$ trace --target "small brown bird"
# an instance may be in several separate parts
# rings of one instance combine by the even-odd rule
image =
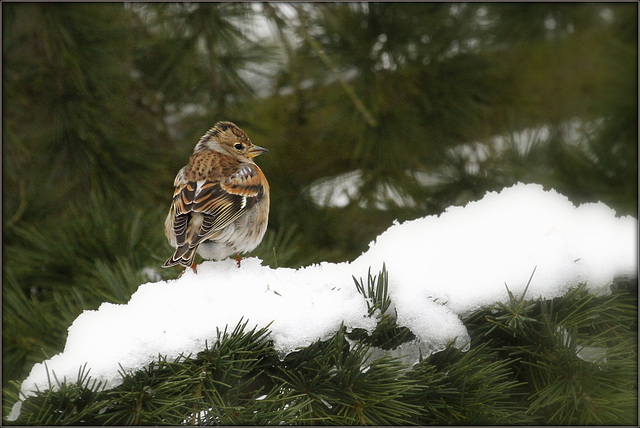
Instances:
[[[261,170],[252,159],[268,150],[253,144],[245,132],[231,122],[218,122],[197,143],[187,165],[178,172],[174,182],[173,202],[165,222],[165,233],[170,244],[176,247],[175,254],[164,263],[163,267],[179,265],[196,270],[194,261],[196,249],[203,258],[220,260],[235,254],[240,268],[240,253],[251,251],[259,245],[267,228],[269,209],[269,183]]]

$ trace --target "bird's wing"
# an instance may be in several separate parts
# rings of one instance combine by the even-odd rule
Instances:
[[[236,172],[226,179],[220,180],[203,180],[195,181],[183,180],[176,184],[172,206],[175,213],[173,228],[178,246],[184,245],[188,240],[191,247],[195,246],[209,238],[217,231],[228,225],[241,216],[257,202],[263,198],[266,191],[261,178],[263,174],[255,164],[240,164]],[[192,213],[199,213],[203,215],[202,224],[191,224]],[[197,227],[198,231],[191,231],[192,227]]]

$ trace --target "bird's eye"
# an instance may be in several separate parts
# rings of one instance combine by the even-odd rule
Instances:
[[[234,145],[234,148],[238,150],[242,150],[243,148],[243,144],[239,143],[238,143]]]

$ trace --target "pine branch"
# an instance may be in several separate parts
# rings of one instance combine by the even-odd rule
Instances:
[[[121,373],[123,384],[106,392],[90,377],[89,367],[80,368],[78,382],[64,383],[51,374],[51,381],[58,389],[43,391],[25,400],[18,424],[166,424],[269,425],[284,424],[373,425],[484,424],[634,424],[637,419],[637,319],[636,282],[620,284],[611,296],[590,295],[583,285],[559,299],[530,301],[511,295],[509,304],[483,310],[464,320],[472,338],[471,350],[463,351],[452,346],[426,357],[412,367],[387,354],[373,353],[371,348],[383,333],[349,332],[342,326],[331,339],[314,343],[281,359],[269,339],[269,328],[249,329],[247,320],[228,330],[219,331],[214,342],[196,355],[183,355],[171,361],[160,355],[154,363],[134,373]],[[392,317],[379,310],[393,307],[388,292],[388,275],[385,269],[377,275],[368,275],[366,286],[362,280],[354,280],[379,322],[376,331],[384,329],[389,345],[407,340],[406,334],[398,330]],[[17,398],[18,385],[14,382],[4,393],[10,402]],[[513,308],[521,309],[519,322],[513,322]]]
[[[310,35],[306,29],[308,24],[305,13],[302,7],[295,6],[296,10],[300,18],[300,22],[297,28],[299,32],[312,48],[315,53],[332,73],[337,80],[344,91],[365,120],[371,127],[377,127],[378,123],[359,97],[358,96],[352,86],[348,84],[332,61],[322,48],[322,46]]]

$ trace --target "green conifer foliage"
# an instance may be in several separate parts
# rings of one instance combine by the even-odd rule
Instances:
[[[464,351],[452,346],[423,358],[412,367],[389,355],[375,353],[367,339],[355,338],[341,326],[334,336],[282,357],[268,338],[269,328],[247,330],[248,321],[242,322],[231,331],[218,332],[217,340],[196,355],[183,355],[172,361],[160,355],[154,363],[134,373],[121,373],[123,384],[107,391],[91,378],[89,367],[80,367],[78,382],[64,384],[51,373],[51,385],[58,386],[25,400],[18,423],[25,424],[263,425],[294,424],[364,425],[441,425],[600,424],[633,425],[637,420],[637,372],[636,299],[628,292],[638,285],[621,282],[613,294],[599,298],[578,287],[562,298],[539,301],[511,295],[510,302],[473,314],[464,321],[472,336],[471,349]],[[358,284],[373,307],[387,300],[388,273],[384,271]],[[16,384],[4,391],[9,402],[17,399]],[[378,318],[378,328],[392,331],[398,327]]]
[[[255,254],[272,267],[300,267],[314,262],[353,260],[391,223],[435,214],[521,180],[557,189],[576,203],[602,201],[621,214],[637,214],[637,4],[367,3],[334,4],[164,3],[3,3],[2,233],[3,417],[18,398],[17,386],[33,365],[62,351],[69,325],[84,310],[96,309],[102,302],[126,303],[141,283],[177,277],[179,271],[158,269],[171,250],[163,234],[175,173],[184,165],[199,137],[218,120],[231,120],[244,127],[255,143],[271,150],[259,162],[271,184],[270,228]],[[249,330],[244,322],[223,332],[200,353],[169,360],[164,356],[137,373],[122,373],[123,384],[108,391],[92,380],[90,367],[79,367],[79,381],[67,384],[50,376],[56,391],[48,390],[26,400],[18,424],[380,424],[637,424],[637,280],[617,281],[610,296],[592,296],[580,287],[553,301],[512,295],[509,303],[478,311],[463,320],[473,340],[468,351],[448,347],[412,365],[385,354],[416,339],[414,334],[395,320],[387,287],[389,271],[353,279],[378,324],[374,332],[340,330],[332,337],[286,356],[278,355],[269,339],[268,329]],[[344,206],[321,206],[310,195],[314,186],[357,173],[361,184]],[[472,168],[461,146],[470,143],[480,155]],[[572,123],[585,132],[576,144]],[[495,136],[504,137],[500,148],[491,144]],[[387,197],[391,188],[402,198]]]

